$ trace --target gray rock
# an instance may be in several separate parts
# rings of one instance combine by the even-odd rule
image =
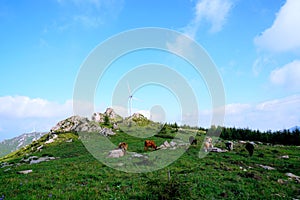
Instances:
[[[280,158],[285,159],[289,159],[289,156],[287,155],[282,155],[284,156],[280,156]]]
[[[211,152],[215,152],[220,153],[227,152],[227,150],[225,150],[215,147],[214,147],[210,149]]]
[[[41,157],[35,160],[31,160],[30,163],[31,164],[36,164],[47,161],[54,160],[55,160],[55,157],[51,157],[45,156],[47,157]]]
[[[123,157],[125,155],[125,151],[121,149],[116,149],[112,150],[109,152],[107,157],[112,158],[116,158]]]
[[[267,170],[275,170],[275,168],[268,166],[259,164],[258,166],[259,166]]]
[[[133,158],[144,158],[148,159],[148,156],[134,152],[133,153],[131,156]]]
[[[165,141],[163,144],[164,146],[168,148],[171,147],[169,143],[167,142],[169,141]]]
[[[102,135],[107,136],[115,135],[115,133],[111,130],[113,129],[107,128],[102,128],[99,133]]]
[[[171,146],[173,147],[177,145],[177,143],[173,141],[171,141],[170,143],[170,147]]]
[[[289,178],[300,179],[300,177],[291,173],[286,173],[286,176],[291,177]]]
[[[16,173],[21,174],[28,174],[34,172],[31,170],[22,170],[24,171],[19,171]]]

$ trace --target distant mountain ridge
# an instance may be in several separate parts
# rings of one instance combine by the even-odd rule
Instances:
[[[25,146],[32,143],[33,141],[37,140],[47,133],[48,132],[34,132],[30,133],[25,133],[14,138],[5,140],[1,142],[0,143],[0,157],[4,156]]]
[[[288,129],[291,133],[292,132],[296,130],[296,129],[300,130],[300,126],[295,126]]]

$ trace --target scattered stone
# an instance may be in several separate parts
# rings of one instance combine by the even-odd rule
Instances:
[[[300,177],[291,173],[286,173],[286,177],[287,176],[292,179],[296,179],[294,180],[298,183],[300,183]]]
[[[37,146],[37,151],[42,151],[42,148],[45,146],[42,145],[38,147]]]
[[[22,170],[24,171],[19,171],[16,173],[21,174],[28,174],[34,172],[31,170]]]
[[[113,125],[113,129],[118,129],[118,126],[115,122]]]
[[[55,157],[51,157],[45,156],[47,157],[41,157],[35,160],[31,160],[29,164],[39,164],[37,163],[48,161],[57,159]]]
[[[108,128],[105,128],[101,129],[99,133],[105,136],[109,136],[114,135],[116,134],[111,130],[113,129]]]
[[[284,155],[279,158],[285,159],[289,159],[289,156],[288,155]]]
[[[32,160],[36,160],[39,158],[36,156],[31,156],[27,158],[28,159],[23,158],[19,161],[21,162],[25,162],[28,163]]]
[[[281,184],[287,184],[289,182],[287,180],[279,179],[276,181]]]
[[[14,165],[12,164],[10,164],[6,162],[2,162],[4,163],[1,163],[0,167],[1,165],[1,168],[10,167]]]
[[[259,164],[258,166],[259,166],[267,170],[275,170],[275,168],[268,166]]]
[[[220,153],[227,152],[227,150],[225,150],[215,147],[214,147],[210,149],[211,152],[215,152]]]
[[[117,158],[121,157],[125,155],[125,151],[121,149],[116,149],[112,150],[109,152],[107,157],[113,158]]]
[[[35,164],[46,161],[54,160],[57,158],[53,157],[47,157],[49,156],[44,157],[40,157],[40,158],[36,156],[30,156],[29,158],[25,159],[26,158],[21,159],[20,163],[21,162],[23,162],[31,164]]]
[[[148,159],[149,157],[145,155],[134,152],[131,153],[134,153],[130,156],[133,158],[139,158]]]
[[[171,146],[173,147],[177,145],[177,143],[173,141],[171,141],[170,143],[170,147]]]
[[[74,142],[73,141],[72,137],[71,139],[65,141],[68,143]]]
[[[57,138],[59,137],[55,134],[51,134],[52,138],[51,138],[45,142],[45,144],[49,144],[54,142],[56,138]]]
[[[169,141],[165,141],[163,144],[164,146],[168,148],[171,147],[169,143],[167,142]]]

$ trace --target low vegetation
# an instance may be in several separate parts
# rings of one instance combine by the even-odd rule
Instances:
[[[205,130],[186,127],[177,127],[166,124],[161,131],[147,138],[155,141],[158,146],[166,140],[170,142],[180,132],[188,135],[193,133],[198,141],[198,145],[191,145],[182,156],[167,167],[156,171],[145,173],[126,173],[109,167],[98,161],[88,152],[76,133],[60,133],[54,143],[44,144],[49,138],[50,134],[45,135],[39,140],[26,147],[8,155],[0,160],[0,197],[7,199],[138,199],[249,199],[300,199],[300,184],[297,179],[289,178],[286,173],[300,175],[300,148],[296,146],[270,145],[259,144],[255,146],[254,156],[250,157],[243,144],[234,142],[234,150],[223,153],[210,153],[200,160],[199,154],[202,150],[201,144],[205,137]],[[143,142],[145,138],[134,135],[129,135],[121,130],[117,130],[116,135],[110,136],[109,140],[115,144],[125,141],[129,146],[127,151],[140,153],[144,153]],[[54,156],[55,160],[33,164],[20,163],[22,158],[30,156]],[[225,145],[223,139],[218,139],[216,146],[225,150]],[[111,158],[117,162],[129,158],[128,154],[121,158]],[[16,174],[23,170],[33,170],[28,174]],[[270,166],[276,170],[267,170],[258,165]],[[40,145],[44,145],[42,151],[37,150]],[[288,158],[281,157],[288,154]]]

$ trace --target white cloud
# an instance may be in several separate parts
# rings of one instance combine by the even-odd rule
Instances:
[[[196,56],[191,54],[192,51],[191,46],[192,41],[186,38],[185,35],[195,40],[195,36],[199,28],[202,23],[207,22],[211,24],[210,32],[214,33],[220,31],[225,23],[228,16],[229,12],[233,5],[232,0],[199,0],[196,4],[194,10],[195,10],[194,17],[187,26],[183,28],[183,32],[184,36],[180,36],[176,38],[174,42],[170,42],[166,44],[168,49],[182,55]]]
[[[55,125],[59,121],[71,115],[72,115],[72,101],[70,100],[62,104],[56,102],[52,102],[44,99],[38,98],[31,98],[24,96],[2,96],[0,99],[0,141],[5,138],[11,138],[20,134],[33,131],[34,129],[38,131],[49,131],[51,127]]]
[[[300,117],[299,113],[300,107],[300,95],[295,95],[284,98],[272,100],[263,102],[256,104],[242,104],[238,103],[234,104],[229,104],[225,106],[225,119],[224,126],[229,127],[235,127],[257,129],[264,131],[269,130],[280,130],[285,128],[289,128],[300,124]],[[201,119],[200,125],[206,127],[210,127],[210,121],[207,119],[211,119],[211,111],[206,110],[200,112],[200,118]]]
[[[24,96],[14,96],[16,97],[8,96],[3,96],[5,97],[0,97],[0,116],[2,116],[14,118],[40,118],[55,117],[67,114],[70,114],[72,111],[72,101],[67,101],[63,104],[61,104],[54,102],[50,102],[50,101],[39,98],[34,98],[32,99],[28,97]]]
[[[276,62],[269,56],[261,56],[257,58],[254,62],[252,66],[252,71],[254,75],[254,76],[258,76],[261,72],[264,69],[268,67],[269,67],[273,66]]]
[[[291,51],[300,50],[300,28],[299,24],[300,20],[300,0],[287,0],[285,4],[281,8],[279,12],[277,13],[276,18],[273,23],[271,27],[267,29],[260,35],[255,38],[254,41],[257,46],[261,48],[266,49],[277,52]]]
[[[296,60],[292,62],[291,62],[280,68],[278,68],[272,71],[270,75],[270,79],[271,83],[277,86],[281,86],[287,89],[291,90],[295,90],[300,91],[300,60]]]
[[[195,16],[194,18],[185,29],[186,34],[193,38],[194,38],[196,33],[200,27],[201,23],[206,22],[210,23],[211,26],[210,31],[212,33],[220,31],[223,27],[225,23],[228,16],[229,12],[233,5],[232,1],[230,0],[200,0],[196,3],[195,10]]]
[[[112,20],[116,18],[122,9],[123,7],[123,0],[57,0],[58,4],[66,11],[63,18],[65,21],[55,22],[53,26],[59,30],[63,30],[77,25],[82,26],[88,28],[96,28],[103,24],[108,20]]]

